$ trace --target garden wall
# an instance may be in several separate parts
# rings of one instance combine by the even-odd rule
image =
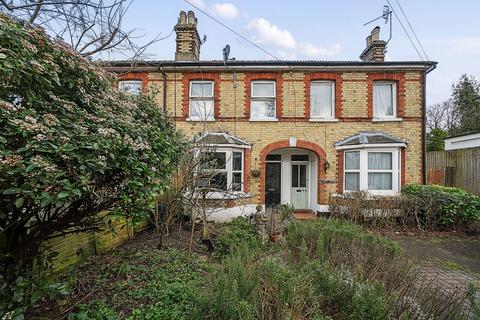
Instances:
[[[127,240],[133,238],[135,233],[144,229],[148,226],[146,222],[133,226],[131,222],[124,217],[118,216],[108,216],[105,220],[104,231],[98,232],[86,232],[66,235],[61,237],[55,238],[46,243],[44,257],[51,255],[55,257],[51,260],[53,272],[59,272],[63,271],[68,267],[78,263],[90,255],[118,247]]]

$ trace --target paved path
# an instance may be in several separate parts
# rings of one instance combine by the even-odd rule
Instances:
[[[480,240],[469,238],[424,239],[400,236],[392,238],[401,245],[406,254],[416,260],[419,264],[423,280],[438,288],[444,293],[446,297],[450,297],[455,294],[464,294],[468,288],[469,282],[480,286]],[[476,299],[480,304],[480,289],[476,295]],[[467,311],[469,303],[465,302]]]

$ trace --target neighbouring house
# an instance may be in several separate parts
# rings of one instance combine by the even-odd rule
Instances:
[[[471,148],[480,147],[480,131],[478,132],[472,132],[455,135],[450,136],[444,139],[445,145],[445,150],[451,150]]]
[[[329,195],[367,189],[371,194],[390,195],[397,194],[405,183],[425,183],[425,83],[427,74],[437,63],[426,61],[384,61],[387,43],[380,39],[380,27],[375,27],[367,38],[365,50],[360,54],[360,61],[199,60],[201,43],[197,29],[197,20],[193,12],[181,12],[176,27],[175,61],[111,61],[106,68],[118,74],[119,88],[133,94],[141,92],[153,94],[161,107],[171,115],[179,129],[191,137],[197,136],[216,150],[214,156],[219,164],[218,173],[212,182],[220,191],[229,189],[233,195],[238,194],[238,201],[231,195],[222,215],[240,214],[244,204],[270,206],[287,203],[299,210],[328,211]]]

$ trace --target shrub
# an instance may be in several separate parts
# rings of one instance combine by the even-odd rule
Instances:
[[[174,169],[182,147],[181,137],[169,119],[153,101],[146,97],[130,97],[117,91],[110,76],[99,67],[83,58],[66,45],[48,38],[42,30],[29,25],[25,26],[0,13],[0,165],[0,223],[2,251],[0,265],[6,281],[12,283],[18,275],[31,267],[42,243],[49,239],[71,233],[102,229],[102,215],[97,214],[104,210],[119,211],[131,217],[143,216],[148,210],[154,194]]]
[[[422,185],[413,184],[402,187],[402,194],[412,197],[417,204],[417,208],[419,209],[425,225],[434,225],[438,224],[441,227],[452,227],[461,226],[472,221],[480,221],[480,197],[469,193],[459,188],[439,186],[437,185]]]
[[[260,238],[254,227],[247,218],[237,217],[230,222],[222,224],[218,229],[219,234],[214,240],[215,251],[214,252],[214,256],[221,258],[226,256],[236,247],[240,245],[245,245],[249,247],[257,247],[260,243]]]

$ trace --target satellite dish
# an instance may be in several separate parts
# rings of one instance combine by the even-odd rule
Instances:
[[[228,61],[229,56],[230,52],[230,46],[227,44],[223,49],[223,60],[224,62]]]

